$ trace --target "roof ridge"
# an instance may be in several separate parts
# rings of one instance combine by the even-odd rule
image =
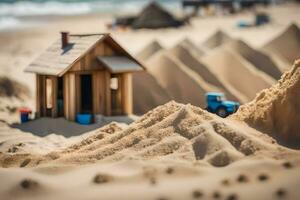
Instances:
[[[110,33],[87,33],[85,34],[69,34],[69,36],[75,36],[82,37],[89,36],[104,35],[110,35]]]

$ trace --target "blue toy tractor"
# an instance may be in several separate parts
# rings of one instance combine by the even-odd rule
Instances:
[[[238,110],[240,104],[237,102],[231,101],[227,101],[224,94],[222,93],[212,92],[210,92],[206,94],[207,105],[206,110],[212,113],[214,113],[218,115],[219,116],[224,118]]]

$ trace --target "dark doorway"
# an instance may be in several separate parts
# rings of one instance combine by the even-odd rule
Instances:
[[[92,76],[90,75],[82,75],[80,76],[81,78],[81,113],[84,114],[92,114]]]
[[[62,77],[58,77],[57,84],[58,84],[57,87],[58,87],[57,90],[57,110],[58,108],[57,113],[58,117],[63,117],[64,115],[64,104],[63,89],[63,79]]]

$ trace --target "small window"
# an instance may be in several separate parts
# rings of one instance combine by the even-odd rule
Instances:
[[[111,77],[110,84],[110,88],[113,90],[118,90],[118,78],[114,77],[112,79]]]
[[[48,109],[52,109],[53,107],[53,83],[51,79],[50,78],[46,78],[46,108]]]

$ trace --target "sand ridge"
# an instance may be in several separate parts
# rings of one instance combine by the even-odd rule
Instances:
[[[289,65],[293,63],[296,59],[299,59],[300,43],[300,30],[298,26],[296,24],[292,23],[276,37],[263,46],[262,49],[267,52],[274,55],[274,57],[278,57],[278,59],[280,59],[284,61],[287,61]]]
[[[205,107],[206,106],[205,93],[209,91],[220,91],[220,89],[208,83],[200,76],[196,72],[192,70],[183,63],[169,52],[163,51],[157,54],[153,57],[147,62],[148,70],[156,79],[158,82],[172,98],[174,100],[181,103],[190,103],[193,105]]]
[[[279,68],[270,57],[262,52],[251,47],[241,39],[236,39],[229,42],[224,45],[227,48],[236,52],[239,54],[259,70],[266,73],[268,75],[276,80],[277,80],[281,77],[282,73]]]
[[[251,102],[242,106],[239,110],[232,118],[238,119],[244,121],[251,126],[256,128],[261,131],[269,134],[276,138],[284,144],[291,146],[299,147],[300,136],[298,135],[300,129],[299,120],[299,106],[300,98],[299,94],[300,86],[300,61],[296,60],[293,68],[284,74],[277,84],[273,85],[271,88],[264,90],[258,94],[256,98]]]
[[[231,90],[234,95],[239,98],[240,102],[244,103],[247,102],[255,97],[257,92],[261,90],[271,86],[275,81],[271,78],[262,72],[260,72],[250,63],[242,57],[239,54],[224,47],[219,47],[204,56],[202,60],[214,73],[223,83],[226,83],[226,87]]]
[[[219,88],[219,90],[224,92],[228,98],[233,100],[237,100],[237,98],[232,94],[230,92],[216,76],[211,72],[210,68],[203,64],[197,55],[193,54],[193,53],[186,44],[187,43],[180,43],[173,47],[173,48],[169,49],[169,52],[183,63],[192,70],[196,72],[203,80],[212,85],[218,88]]]

